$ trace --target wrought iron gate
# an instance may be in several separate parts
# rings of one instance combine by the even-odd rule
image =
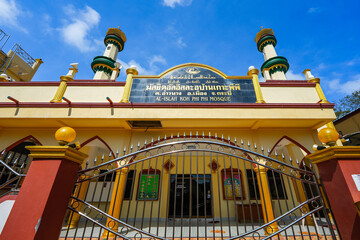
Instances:
[[[0,155],[0,198],[6,195],[15,194],[19,191],[23,178],[26,176],[27,168],[30,164],[30,160],[28,155],[10,151],[6,152],[5,149]]]
[[[299,239],[336,239],[337,237],[320,192],[318,182],[310,164],[306,166],[298,161],[275,153],[275,158],[268,157],[263,148],[233,139],[207,135],[179,135],[157,140],[124,149],[122,153],[115,156],[96,158],[92,161],[87,160],[85,168],[80,171],[61,234],[59,239],[115,239],[173,239],[177,238],[268,239],[272,238]]]

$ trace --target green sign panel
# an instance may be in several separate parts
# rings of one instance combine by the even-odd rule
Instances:
[[[159,175],[160,174],[142,174],[140,178],[140,182],[138,194],[138,200],[157,200],[158,198]]]

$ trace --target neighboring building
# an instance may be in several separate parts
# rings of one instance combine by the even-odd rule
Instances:
[[[32,78],[41,64],[43,63],[41,59],[34,59],[18,44],[14,44],[10,51],[7,54],[2,50],[5,45],[10,37],[11,36],[7,34],[0,29],[0,81],[18,81],[29,82]]]
[[[258,50],[264,54],[265,61],[261,68],[261,73],[267,81],[259,83],[258,70],[252,67],[240,76],[229,76],[217,69],[203,64],[188,63],[175,66],[156,76],[141,75],[135,68],[126,69],[127,77],[126,82],[117,80],[121,66],[116,61],[118,52],[123,51],[126,37],[120,29],[110,28],[105,38],[106,49],[103,56],[95,57],[91,65],[95,74],[93,80],[74,80],[78,64],[72,64],[68,74],[60,77],[60,82],[0,82],[0,104],[1,148],[18,152],[17,145],[55,145],[54,134],[59,127],[70,126],[77,131],[76,140],[82,144],[80,150],[89,155],[75,192],[71,208],[85,213],[81,218],[76,214],[68,215],[70,226],[76,228],[67,231],[65,225],[61,236],[69,239],[76,234],[87,237],[106,235],[99,226],[92,228],[93,224],[106,224],[105,211],[122,222],[108,221],[107,226],[119,234],[135,237],[139,234],[166,237],[212,236],[220,237],[253,234],[265,235],[263,229],[271,233],[280,229],[282,235],[296,235],[314,232],[330,236],[332,229],[329,222],[327,228],[317,226],[315,219],[326,221],[327,214],[323,212],[321,197],[311,164],[301,161],[311,151],[313,144],[317,143],[317,129],[325,125],[332,127],[331,121],[335,119],[334,104],[327,102],[319,84],[320,80],[311,75],[310,70],[303,71],[307,80],[287,80],[286,75],[289,65],[286,58],[278,56],[275,50],[277,42],[272,29],[262,29],[255,37]],[[275,218],[279,218],[273,224],[260,227]],[[84,229],[90,224],[91,231],[85,233]],[[296,227],[288,225],[296,221]]]
[[[353,111],[342,117],[335,120],[334,123],[335,127],[344,138],[347,141],[343,143],[344,145],[359,146],[360,146],[360,108]]]

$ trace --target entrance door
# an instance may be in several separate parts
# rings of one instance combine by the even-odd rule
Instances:
[[[211,192],[211,175],[192,175],[191,182],[192,180],[192,217],[212,217]]]
[[[182,174],[178,175],[171,175],[170,195],[169,216],[174,218],[205,217],[212,217],[211,194],[211,175],[197,175]]]
[[[186,175],[171,175],[170,198],[169,213],[169,217],[174,217],[178,218],[182,217],[189,218],[190,214],[190,204],[189,200],[191,195],[190,192],[190,180],[189,175],[184,174]]]

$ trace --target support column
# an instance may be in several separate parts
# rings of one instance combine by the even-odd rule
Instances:
[[[326,98],[324,93],[323,93],[322,89],[320,85],[320,79],[318,78],[314,78],[307,81],[311,83],[316,83],[316,84],[315,88],[318,95],[321,100],[320,103],[329,103]]]
[[[347,240],[352,240],[359,239],[360,233],[360,218],[356,206],[360,201],[360,184],[354,180],[359,179],[360,171],[360,146],[333,146],[316,152],[306,156],[306,159],[310,159],[317,167],[333,213],[333,216],[336,222],[342,239]]]
[[[74,78],[76,73],[78,72],[78,63],[74,63],[70,64],[72,66],[72,68],[69,68],[69,72],[67,74],[60,77],[60,81],[61,81],[57,91],[54,97],[50,102],[54,103],[58,103],[61,102],[67,87],[67,82],[69,81],[73,81]]]
[[[87,155],[67,146],[27,146],[31,153],[29,156],[33,158],[32,162],[14,205],[0,237],[1,240],[16,239],[26,240],[41,239],[58,239],[61,229],[63,221],[79,168],[83,161]]]
[[[77,196],[79,199],[84,200],[88,188],[89,182],[87,179],[90,177],[88,176],[81,176],[80,180],[86,180],[78,185],[77,186],[74,193],[74,196]],[[71,215],[68,221],[67,227],[72,228],[76,228],[78,224],[80,217],[80,215],[74,212],[72,212],[72,217]],[[78,206],[75,207],[75,211],[76,210],[80,212],[83,204],[80,202],[78,202]],[[75,202],[77,201],[73,200],[71,201],[71,205]]]
[[[264,166],[258,165],[254,167],[254,171],[256,172],[261,200],[264,219],[265,224],[275,219],[272,204],[268,181],[267,178],[267,172],[266,174],[267,169]],[[265,229],[265,235],[269,235],[278,231],[279,230],[276,222],[275,222],[271,224]]]
[[[126,180],[128,169],[129,168],[121,168],[116,171],[116,176],[112,193],[110,205],[108,214],[117,219],[121,218],[120,217],[120,212],[124,193],[126,184]],[[106,226],[110,228],[112,230],[116,232],[118,231],[118,223],[110,218],[108,218],[107,221]],[[108,231],[106,229],[102,235],[102,238],[109,238],[115,237],[115,235]]]
[[[124,91],[122,98],[120,102],[128,103],[129,101],[130,94],[132,85],[133,77],[133,75],[138,75],[138,70],[137,72],[136,68],[129,68],[126,70],[127,76],[126,82],[125,86]]]
[[[319,102],[324,103],[329,103],[329,102],[326,98],[324,93],[321,88],[320,83],[320,78],[313,78],[307,81],[311,83],[316,83],[315,88],[316,91],[321,101]]]
[[[60,79],[60,84],[54,97],[50,102],[54,103],[58,103],[62,102],[62,97],[63,97],[65,92],[67,88],[67,83],[68,81],[72,81],[74,80],[70,77],[66,76],[61,76]]]
[[[315,88],[320,100],[321,100],[320,103],[329,103],[326,98],[324,94],[320,85],[320,79],[318,78],[316,78],[311,74],[311,70],[309,69],[305,69],[303,72],[303,73],[305,76],[306,80],[310,83],[314,83],[316,84]]]
[[[259,75],[259,70],[251,66],[250,68],[249,66],[249,70],[247,74],[248,76],[252,76],[252,79],[254,87],[256,98],[257,99],[256,103],[265,103],[265,101],[264,101],[261,89],[259,82],[258,73]]]
[[[305,194],[305,190],[302,184],[302,181],[298,179],[294,179],[292,178],[293,185],[295,190],[296,190],[295,192],[297,199],[299,203],[302,203],[307,201],[307,198]],[[314,224],[314,222],[311,215],[310,215],[305,218],[307,224],[313,226]],[[309,205],[307,204],[304,205],[309,212],[310,210]],[[297,178],[301,178],[301,174],[299,172],[297,176]]]

